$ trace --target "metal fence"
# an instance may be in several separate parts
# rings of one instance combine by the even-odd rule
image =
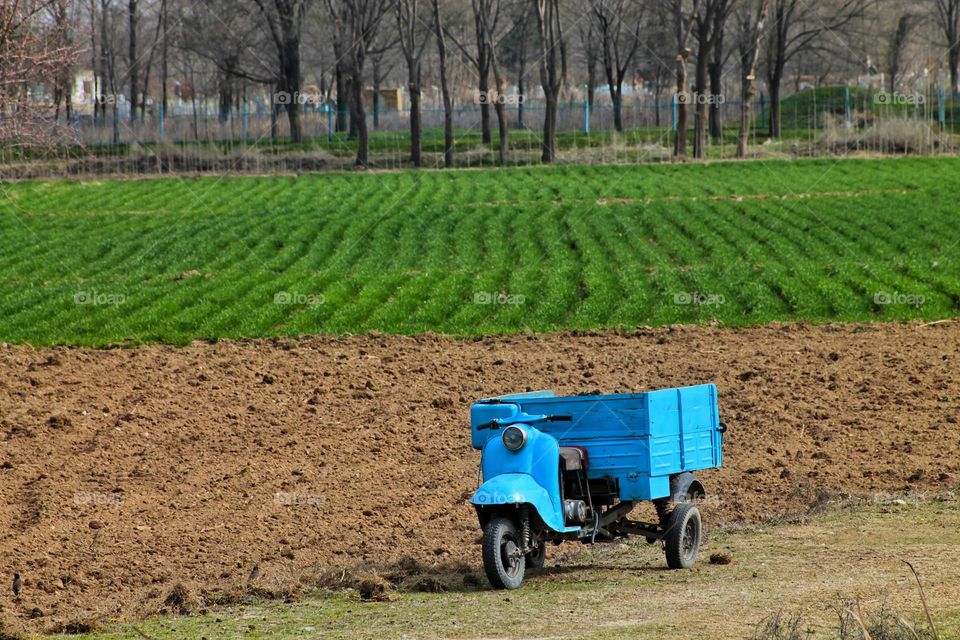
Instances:
[[[72,141],[51,152],[31,153],[0,147],[0,177],[13,178],[90,174],[228,171],[298,171],[349,167],[357,147],[348,130],[337,131],[337,118],[331,105],[306,105],[301,116],[304,143],[289,144],[289,125],[283,109],[272,114],[261,105],[247,104],[222,114],[201,104],[168,117],[149,112],[132,120],[119,110],[95,121],[90,115],[75,115],[70,125]],[[769,102],[762,93],[752,106],[751,144],[766,143],[753,152],[795,155],[842,155],[861,152],[930,154],[954,152],[958,109],[942,90],[932,89],[908,96],[846,87],[834,87],[797,93],[780,102],[780,138],[770,141],[767,130],[772,116]],[[628,162],[669,159],[679,106],[673,96],[626,97],[621,111],[622,132],[615,131],[613,110],[608,95],[598,95],[594,103],[566,102],[558,109],[559,161]],[[409,166],[409,111],[376,110],[366,113],[372,166],[390,168]],[[496,163],[497,121],[492,104],[489,109],[492,142],[485,144],[481,136],[481,108],[475,103],[454,109],[455,156],[458,166],[482,166]],[[513,165],[539,163],[544,104],[531,101],[505,105],[511,141],[507,162]],[[713,97],[722,135],[708,137],[707,158],[726,158],[735,156],[740,102]],[[434,107],[421,110],[425,164],[438,167],[442,161],[443,111]],[[690,104],[688,123],[692,128],[694,105]]]

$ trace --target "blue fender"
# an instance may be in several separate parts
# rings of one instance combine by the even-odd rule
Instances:
[[[529,504],[534,508],[546,526],[559,533],[565,530],[561,506],[558,499],[552,499],[550,493],[530,475],[525,473],[502,473],[483,483],[473,495],[471,503],[478,507],[515,504]]]

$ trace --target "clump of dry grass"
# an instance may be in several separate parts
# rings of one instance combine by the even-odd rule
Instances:
[[[930,122],[911,118],[893,117],[863,122],[863,126],[847,126],[839,117],[824,117],[823,130],[817,140],[816,145],[820,150],[830,153],[843,153],[854,151],[907,154],[923,154],[943,149],[950,144],[950,138],[938,132]]]
[[[391,599],[391,593],[393,589],[392,583],[382,576],[375,572],[371,571],[358,575],[356,581],[356,587],[362,601],[369,602],[387,601]]]
[[[183,583],[177,582],[164,599],[163,604],[166,610],[164,613],[171,613],[181,615],[189,615],[200,609],[203,605],[203,602],[198,594],[192,589]]]
[[[937,640],[938,636],[935,631],[915,622],[912,623],[885,602],[875,609],[864,610],[858,601],[843,600],[837,608],[838,622],[838,636],[840,640]]]
[[[805,640],[807,633],[803,618],[800,613],[787,614],[781,610],[764,618],[756,627],[753,636],[753,640]]]
[[[58,625],[53,630],[54,633],[70,635],[77,635],[90,633],[100,628],[100,621],[95,618],[77,618]]]

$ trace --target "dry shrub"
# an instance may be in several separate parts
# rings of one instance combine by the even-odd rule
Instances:
[[[841,118],[834,116],[830,117],[824,116],[823,131],[817,139],[817,147],[828,153],[845,153],[851,151],[869,151],[883,153],[920,154],[942,149],[949,143],[949,138],[936,132],[930,122],[909,118],[893,117],[863,122],[863,126],[847,126]]]
[[[756,626],[753,637],[754,640],[806,640],[807,634],[802,615],[798,613],[786,614],[781,610],[767,616]]]
[[[909,621],[884,601],[877,609],[863,609],[858,602],[844,599],[837,608],[839,624],[838,633],[840,640],[863,640],[868,637],[872,640],[936,640],[937,636],[925,623],[917,621]]]

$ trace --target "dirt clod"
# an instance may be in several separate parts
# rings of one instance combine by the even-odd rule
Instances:
[[[709,560],[710,564],[717,565],[730,565],[733,561],[733,554],[729,552],[716,552],[711,554]]]

